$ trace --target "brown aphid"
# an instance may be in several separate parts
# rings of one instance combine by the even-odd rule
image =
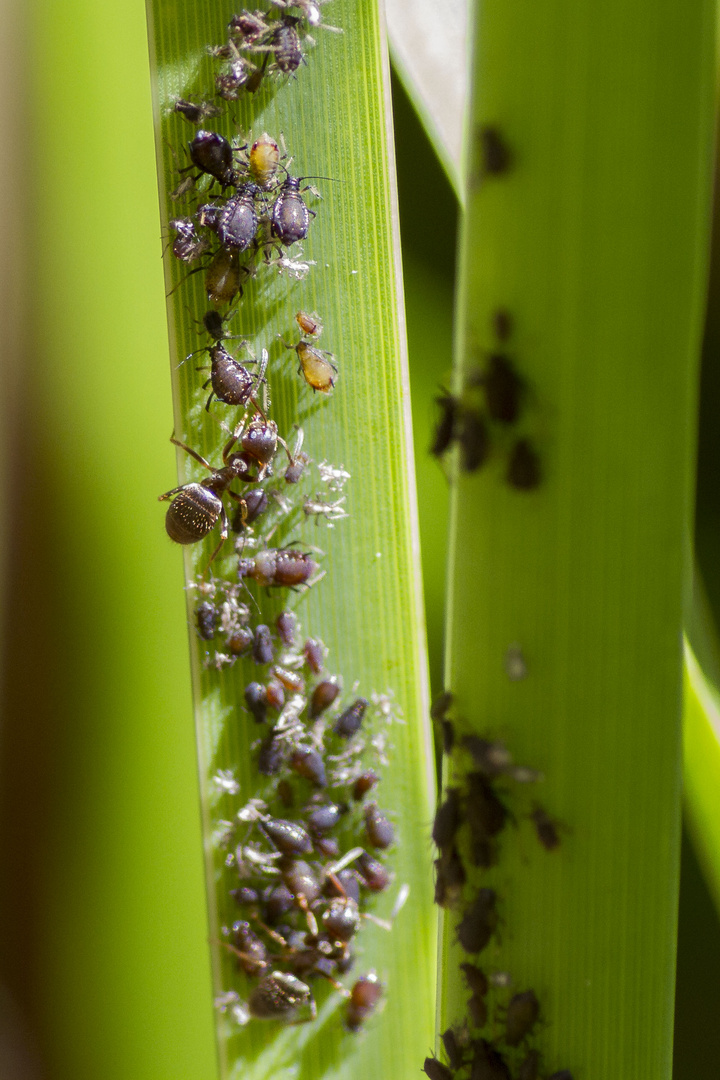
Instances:
[[[346,942],[350,941],[357,931],[360,924],[360,915],[357,903],[348,897],[339,897],[330,901],[321,918],[323,931],[329,935],[331,939]]]
[[[181,261],[188,263],[195,261],[206,252],[210,245],[207,236],[198,236],[195,230],[195,226],[190,218],[174,218],[169,221],[169,228],[176,232],[176,237],[172,244],[172,251],[174,256]]]
[[[366,832],[371,846],[385,850],[394,843],[395,838],[393,826],[374,802],[366,806],[364,814]]]
[[[483,997],[488,993],[489,987],[489,982],[484,972],[478,967],[468,962],[461,963],[459,968],[463,971],[468,987],[475,996]]]
[[[511,335],[513,326],[512,316],[506,309],[498,308],[492,313],[492,326],[495,334],[498,340],[503,343],[507,341]]]
[[[481,772],[472,772],[467,775],[466,817],[474,840],[485,840],[494,838],[503,828],[509,815],[508,811],[495,792],[489,780]]]
[[[383,892],[391,882],[391,876],[384,864],[364,851],[358,858],[356,862],[357,869],[365,886],[372,892]]]
[[[514,445],[510,454],[506,475],[508,484],[518,490],[527,491],[535,489],[541,483],[541,473],[539,457],[527,439],[519,439]]]
[[[440,851],[447,849],[453,842],[462,821],[462,804],[459,787],[451,787],[446,790],[446,800],[438,807],[435,817],[432,830],[432,839]]]
[[[248,1008],[250,1015],[256,1019],[266,1019],[281,1020],[292,1023],[315,1019],[317,1014],[316,1006],[309,987],[293,975],[274,970],[270,975],[265,975],[251,993],[248,1000]],[[296,1015],[303,1009],[309,1014],[298,1020]]]
[[[338,373],[338,368],[333,362],[332,354],[319,349],[305,341],[301,341],[295,346],[291,347],[295,349],[299,363],[298,371],[302,374],[306,382],[314,391],[329,394],[335,384]]]
[[[295,859],[283,859],[281,863],[281,871],[283,882],[296,899],[300,898],[301,904],[312,905],[321,895],[321,887],[313,870],[307,862]]]
[[[536,802],[530,815],[535,827],[539,841],[548,852],[557,848],[560,844],[559,823],[552,819],[542,807]]]
[[[536,1049],[532,1049],[528,1053],[520,1065],[517,1074],[517,1080],[538,1080],[540,1061],[540,1054]]]
[[[274,658],[274,649],[270,630],[267,625],[261,624],[256,627],[254,636],[253,649],[253,658],[256,663],[261,664],[271,664]]]
[[[275,710],[279,710],[283,707],[285,700],[284,690],[282,685],[277,679],[271,679],[266,685],[266,694],[268,705]]]
[[[259,553],[253,558],[240,558],[238,565],[238,574],[240,578],[250,577],[260,585],[265,587],[280,586],[293,587],[306,584],[319,567],[309,554],[290,548],[286,549],[267,549]]]
[[[265,818],[262,823],[263,830],[281,853],[290,856],[309,854],[313,849],[312,841],[308,832],[296,822],[282,819]]]
[[[358,698],[347,708],[339,715],[333,726],[333,732],[343,738],[348,739],[355,735],[360,729],[369,702],[363,698]]]
[[[239,966],[249,975],[256,975],[263,971],[268,965],[268,955],[267,950],[263,942],[251,928],[249,922],[241,921],[235,923],[232,928],[231,941],[238,957]]]
[[[314,338],[318,338],[322,333],[323,329],[323,325],[319,317],[316,313],[309,313],[303,310],[296,312],[295,319],[302,333],[306,336]]]
[[[537,998],[532,989],[514,995],[507,1007],[505,1022],[505,1040],[509,1046],[518,1046],[529,1035],[539,1016],[540,1006]]]
[[[377,1006],[383,993],[382,985],[375,972],[370,972],[366,975],[362,976],[356,981],[351,990],[348,1002],[345,1021],[348,1029],[356,1032]]]
[[[490,437],[484,417],[477,410],[470,408],[465,408],[462,412],[457,431],[456,438],[460,446],[460,464],[463,472],[473,472],[480,468],[487,460],[490,450]]]
[[[453,1080],[453,1072],[450,1067],[442,1063],[433,1056],[425,1058],[422,1071],[424,1071],[429,1080]]]
[[[295,644],[295,634],[297,626],[297,617],[291,612],[286,610],[282,612],[277,616],[276,623],[276,628],[281,639],[286,646],[291,647]]]
[[[457,937],[460,944],[465,951],[472,954],[480,953],[488,944],[497,926],[498,918],[496,910],[496,893],[492,889],[482,888],[457,927]]]
[[[434,861],[436,872],[436,878],[434,899],[437,906],[446,907],[454,905],[459,901],[463,887],[467,879],[465,869],[457,848],[454,844],[452,847],[444,851],[439,858]]]
[[[456,1033],[452,1028],[448,1028],[440,1036],[443,1043],[450,1067],[455,1071],[463,1065],[464,1051],[463,1047],[459,1044]]]
[[[501,1053],[494,1048],[487,1040],[478,1039],[473,1041],[474,1050],[470,1076],[470,1080],[512,1080],[510,1071]]]
[[[357,777],[354,782],[352,791],[353,797],[356,801],[360,801],[379,781],[379,778],[374,771],[368,770]]]
[[[262,190],[267,191],[272,187],[280,163],[280,151],[277,143],[265,131],[252,145],[249,153],[248,164],[249,171],[254,181]]]
[[[289,761],[291,766],[298,774],[318,787],[325,787],[327,782],[325,766],[322,757],[318,751],[311,749],[304,749],[298,748],[291,753]]]
[[[230,304],[241,291],[241,271],[238,254],[225,248],[221,247],[217,252],[207,268],[205,275],[205,289],[209,301],[219,306]]]
[[[473,994],[468,1001],[467,1005],[468,1011],[472,1024],[475,1028],[482,1028],[486,1025],[488,1018],[488,1009],[487,1004],[483,998],[477,994]]]
[[[340,686],[334,680],[330,679],[319,682],[314,689],[310,700],[309,713],[312,719],[317,718],[331,706],[340,692]]]
[[[435,403],[440,407],[440,414],[434,430],[433,440],[428,451],[434,456],[439,458],[445,453],[451,444],[456,434],[460,412],[460,404],[458,399],[449,393],[444,391],[442,395],[436,398]]]
[[[499,130],[495,126],[487,125],[480,128],[478,134],[482,155],[482,173],[494,176],[503,175],[510,169],[512,162],[511,152]]]
[[[273,670],[274,677],[280,681],[285,689],[291,692],[298,694],[304,693],[305,683],[303,678],[295,672],[282,667],[276,666]]]
[[[318,674],[323,670],[325,658],[325,648],[322,642],[316,639],[308,638],[305,642],[303,649],[303,653],[307,663],[313,673]]]
[[[488,369],[482,378],[489,417],[498,422],[507,424],[515,422],[519,414],[523,382],[508,358],[500,353],[489,356]]]

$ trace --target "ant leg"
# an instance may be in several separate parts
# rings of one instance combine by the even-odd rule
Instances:
[[[211,565],[219,553],[224,543],[228,539],[229,528],[227,516],[224,507],[221,508],[221,526],[220,539],[208,562],[205,572],[206,574],[210,569]]]
[[[213,471],[212,466],[198,453],[182,442],[178,440],[173,436],[171,436],[170,441],[175,445],[183,449],[191,456],[209,471]]]
[[[208,398],[205,406],[205,410],[209,412],[209,409],[213,399],[214,395],[214,389],[210,394]],[[212,380],[208,380],[202,387],[204,390],[208,384]]]
[[[164,501],[170,498],[184,489],[188,485],[180,485],[176,487],[158,497],[158,501]]]

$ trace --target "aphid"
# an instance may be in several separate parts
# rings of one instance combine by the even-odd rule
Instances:
[[[435,402],[441,408],[440,416],[436,424],[432,443],[430,447],[430,453],[439,459],[447,450],[456,434],[460,412],[460,408],[458,399],[444,390],[442,396],[436,398]]]
[[[512,1080],[510,1071],[501,1053],[495,1049],[490,1043],[483,1039],[473,1040],[474,1052],[470,1076],[470,1080]]]
[[[354,936],[360,923],[360,915],[356,902],[348,897],[338,897],[330,902],[323,914],[321,919],[323,930],[333,938],[347,943]]]
[[[488,1016],[488,1006],[484,999],[479,995],[473,994],[467,1002],[468,1011],[473,1027],[480,1028],[484,1027],[487,1022]]]
[[[531,490],[539,486],[541,479],[541,474],[539,457],[527,439],[519,439],[515,444],[510,454],[506,476],[507,482],[516,489],[526,491]]]
[[[347,708],[339,715],[333,726],[334,733],[345,739],[349,739],[359,731],[369,702],[363,698],[358,698]]]
[[[222,111],[219,107],[204,101],[198,104],[182,99],[175,101],[174,110],[190,123],[196,126],[201,124],[205,119],[220,115]]]
[[[519,413],[523,382],[506,356],[498,353],[489,357],[487,372],[481,377],[489,415],[495,421],[507,424],[515,422]]]
[[[356,1032],[376,1007],[382,995],[383,989],[377,975],[372,971],[357,980],[351,990],[348,1002],[345,1022],[348,1029]]]
[[[305,469],[309,463],[310,459],[307,453],[301,451],[294,454],[294,459],[288,466],[284,475],[285,482],[291,484],[295,484],[299,482],[303,474]]]
[[[300,980],[291,974],[273,970],[269,975],[265,975],[251,993],[248,1000],[248,1009],[251,1016],[257,1019],[275,1019],[293,1023],[314,1020],[317,1014],[316,1006],[309,987]],[[304,1015],[299,1019],[294,1019],[301,1010],[306,1010],[309,1015]]]
[[[312,841],[307,831],[296,822],[282,819],[265,818],[262,824],[263,830],[282,854],[292,856],[308,854],[313,850]]]
[[[333,803],[329,803],[314,808],[308,813],[307,818],[308,826],[313,836],[320,836],[332,830],[338,823],[342,815],[340,807]]]
[[[310,700],[309,713],[311,718],[314,719],[318,717],[332,705],[340,692],[340,687],[338,683],[332,679],[328,679],[318,683],[314,690]]]
[[[535,994],[531,989],[521,993],[515,994],[508,1004],[505,1021],[505,1040],[509,1046],[518,1046],[529,1034],[538,1019],[540,1006]]]
[[[512,155],[503,137],[495,126],[482,126],[478,133],[482,154],[483,172],[492,176],[502,175],[508,171],[512,163]]]
[[[267,191],[272,187],[280,162],[280,151],[277,143],[265,131],[252,145],[249,153],[248,164],[249,171],[254,181],[261,190]]]
[[[232,17],[227,27],[231,38],[241,43],[242,47],[249,47],[259,40],[271,29],[260,11],[252,12],[244,10],[238,14]]]
[[[267,922],[276,925],[287,913],[295,908],[295,899],[292,893],[285,884],[278,884],[264,893],[264,915]]]
[[[235,923],[232,928],[232,943],[238,956],[240,966],[247,974],[252,975],[258,974],[268,966],[268,957],[267,950],[263,942],[251,928],[249,922],[241,921]]]
[[[205,283],[206,293],[209,301],[219,305],[230,304],[238,294],[242,294],[241,281],[242,275],[237,253],[221,247],[215,255],[205,273]]]
[[[490,440],[486,423],[482,415],[471,407],[462,411],[456,436],[461,451],[460,460],[461,468],[466,472],[474,472],[484,464],[487,459],[490,449]]]
[[[539,841],[548,852],[554,850],[560,845],[560,837],[558,827],[559,823],[552,819],[542,807],[536,802],[530,815],[535,827]]]
[[[512,317],[506,309],[500,308],[494,311],[492,317],[492,324],[496,337],[500,342],[504,342],[508,340],[512,332],[513,322]]]
[[[274,649],[270,630],[268,626],[260,623],[255,630],[253,648],[253,658],[257,664],[271,664],[274,658]]]
[[[315,639],[310,638],[305,641],[303,652],[307,663],[313,673],[318,674],[323,670],[326,650],[322,642]]]
[[[204,640],[211,640],[214,636],[217,627],[218,617],[218,612],[214,605],[208,602],[201,602],[197,607],[195,612],[197,631],[200,638]]]
[[[269,501],[266,493],[261,487],[248,492],[244,495],[245,507],[238,507],[231,524],[232,530],[238,533],[242,532],[268,510]]]
[[[235,900],[239,906],[249,906],[259,904],[259,895],[256,889],[244,886],[230,891],[230,894]]]
[[[440,851],[448,848],[452,843],[462,822],[462,806],[459,787],[449,787],[446,792],[446,800],[438,807],[435,817],[432,832],[432,839]]]
[[[276,626],[279,635],[284,644],[289,647],[293,646],[295,642],[295,634],[297,626],[297,620],[295,615],[289,611],[283,611],[277,617],[276,622]]]
[[[240,558],[238,565],[238,574],[240,578],[250,577],[260,585],[268,587],[277,586],[294,587],[308,583],[318,569],[318,565],[309,554],[290,548],[285,549],[266,549],[252,558]]]
[[[472,954],[480,953],[487,945],[497,926],[498,917],[496,910],[496,893],[492,889],[482,888],[457,927],[457,937],[460,944],[465,951]]]
[[[230,250],[240,252],[246,250],[252,243],[258,230],[258,219],[254,199],[258,189],[255,184],[244,184],[237,188],[236,194],[227,201],[205,220],[204,207],[199,210],[201,223],[206,224],[215,231],[222,246]]]
[[[227,638],[227,647],[231,655],[237,656],[241,655],[249,649],[253,642],[253,633],[248,627],[240,627]]]
[[[247,87],[250,81],[257,71],[256,67],[238,53],[232,43],[228,43],[230,53],[229,57],[230,63],[225,71],[214,76],[217,95],[228,101],[233,101],[237,100],[243,87]]]
[[[260,384],[264,379],[264,374],[267,364],[267,351],[263,350],[258,372],[255,379],[244,366],[234,359],[221,343],[219,341],[208,349],[211,361],[211,376],[203,385],[203,390],[211,383],[212,389],[205,406],[208,412],[213,398],[232,406],[244,406],[250,402],[259,410],[259,406],[255,398]]]
[[[453,694],[448,691],[443,691],[436,698],[431,707],[430,715],[433,720],[441,725],[443,744],[443,750],[446,755],[452,754],[455,742],[455,732],[454,725],[451,720],[447,719],[446,713],[452,705],[454,698]]]
[[[181,544],[195,543],[207,536],[219,521],[221,525],[220,541],[211,557],[210,562],[216,557],[228,535],[228,521],[222,498],[225,493],[242,504],[241,497],[228,489],[241,473],[237,455],[229,453],[236,439],[233,435],[223,450],[223,468],[216,470],[199,454],[173,437],[171,442],[183,449],[207,469],[210,475],[200,482],[191,482],[180,485],[158,497],[160,502],[174,497],[168,509],[165,520],[166,530],[171,540]]]
[[[386,849],[394,843],[395,838],[393,826],[380,810],[374,802],[365,807],[364,815],[366,832],[371,846],[381,849]]]
[[[314,211],[309,210],[304,201],[300,192],[300,185],[303,178],[288,176],[282,185],[279,193],[273,204],[271,215],[272,231],[282,245],[289,246],[305,238],[308,233],[311,215]]]
[[[298,748],[292,752],[289,759],[291,767],[301,776],[319,787],[325,787],[327,782],[325,766],[321,754],[316,750]]]
[[[540,1056],[538,1050],[532,1049],[528,1053],[520,1065],[517,1074],[517,1080],[537,1080],[539,1074]]]
[[[352,791],[353,797],[356,801],[360,801],[379,781],[379,777],[371,769],[357,776],[354,782]]]
[[[275,710],[279,710],[283,707],[285,700],[284,690],[280,682],[272,678],[265,686],[268,705]]]
[[[262,742],[259,749],[257,763],[258,769],[261,774],[267,776],[277,775],[283,764],[284,756],[282,748],[279,742],[275,737],[272,731]]]
[[[462,745],[471,755],[476,766],[484,775],[492,777],[505,773],[512,765],[512,757],[504,745],[499,742],[492,742],[476,735],[472,734],[463,736],[461,740]]]
[[[321,888],[316,876],[309,864],[301,860],[292,859],[282,867],[283,882],[295,897],[301,899],[301,904],[309,905],[314,903],[321,896]]]
[[[323,326],[319,316],[315,313],[309,313],[303,310],[296,312],[295,319],[303,335],[314,338],[318,338],[322,334]]]
[[[275,667],[273,674],[282,684],[287,690],[297,694],[303,693],[305,688],[305,683],[303,678],[296,673],[287,669],[280,667]]]
[[[242,433],[240,443],[243,451],[257,461],[261,467],[258,479],[262,478],[268,466],[276,453],[278,441],[282,441],[279,437],[276,422],[267,420],[261,416],[255,416]]]
[[[329,859],[337,859],[340,853],[339,843],[334,838],[328,837],[320,837],[315,840],[315,846],[317,851]]]
[[[456,1033],[451,1027],[440,1035],[450,1066],[453,1071],[457,1070],[463,1065],[464,1052],[458,1041]]]
[[[298,371],[302,374],[306,382],[314,391],[329,394],[335,384],[338,368],[333,362],[332,354],[316,348],[302,339],[296,346],[290,345],[283,341],[286,348],[295,349],[299,362]]]
[[[255,682],[251,682],[246,687],[244,693],[245,702],[256,722],[261,723],[265,723],[267,716],[267,694],[266,689],[261,683]]]
[[[178,218],[169,220],[169,226],[176,234],[176,238],[173,242],[172,247],[173,256],[186,263],[191,263],[200,257],[209,248],[209,239],[205,236],[198,236],[195,230],[195,226],[190,218]]]
[[[465,869],[457,847],[454,845],[442,852],[439,858],[434,861],[436,872],[436,879],[434,900],[437,905],[443,907],[451,906],[458,902],[467,879]]]
[[[233,149],[229,141],[220,134],[203,130],[199,130],[189,145],[189,151],[192,162],[200,171],[214,177],[224,187],[230,186],[234,184],[236,177],[233,167]]]
[[[472,993],[480,997],[484,997],[488,992],[489,988],[489,981],[482,969],[468,962],[460,963],[460,968],[463,972],[468,986]]]
[[[385,865],[364,851],[358,858],[356,863],[358,871],[362,878],[364,885],[372,892],[382,892],[390,885],[391,876]]]
[[[450,1067],[442,1063],[433,1056],[425,1058],[423,1069],[429,1080],[453,1080],[453,1072]]]
[[[297,28],[299,21],[298,17],[284,15],[269,41],[275,57],[275,62],[279,70],[285,74],[290,74],[296,71],[303,59],[303,55],[301,47],[299,34]]]
[[[467,777],[468,784],[466,806],[466,818],[474,839],[485,840],[492,839],[502,830],[508,817],[508,810],[498,797],[491,784],[481,772],[470,772]]]

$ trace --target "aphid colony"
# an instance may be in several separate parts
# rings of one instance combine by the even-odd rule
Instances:
[[[496,450],[506,453],[505,480],[513,488],[520,491],[529,491],[537,487],[541,480],[540,460],[531,442],[527,437],[512,437],[508,444],[508,436],[520,418],[527,393],[526,385],[504,348],[512,332],[512,320],[508,312],[500,308],[493,314],[492,323],[497,342],[496,348],[486,356],[482,365],[475,368],[466,379],[464,390],[460,395],[454,395],[444,390],[436,400],[440,413],[430,451],[440,459],[454,443],[459,447],[459,467],[465,472],[475,472],[489,461]]]
[[[496,934],[501,918],[502,900],[494,889],[469,880],[499,863],[500,839],[510,824],[518,826],[522,787],[543,780],[535,770],[516,765],[504,744],[472,733],[457,734],[463,723],[447,716],[453,706],[453,695],[445,691],[433,704],[432,717],[440,728],[443,747],[452,764],[453,780],[446,788],[433,821],[432,838],[437,849],[435,903],[459,915],[455,925],[456,940],[468,959],[459,964],[468,992],[465,1015],[441,1035],[447,1064],[432,1056],[425,1059],[424,1070],[430,1080],[452,1080],[465,1069],[462,1080],[538,1080],[548,1074],[541,1072],[541,1054],[531,1043],[543,1011],[534,990],[529,988],[508,996],[506,992],[512,981],[508,972],[486,972],[477,960]],[[535,801],[524,815],[533,824],[537,840],[548,853],[559,847],[562,825]],[[552,1074],[547,1080],[573,1080],[566,1070]]]
[[[236,1024],[268,1019],[293,1024],[315,1019],[317,983],[329,984],[344,1000],[344,1027],[357,1032],[378,1005],[385,990],[375,970],[354,971],[356,938],[369,921],[388,931],[406,893],[400,886],[389,920],[376,918],[368,909],[394,882],[385,857],[396,841],[392,817],[378,802],[378,788],[390,745],[387,727],[397,712],[389,694],[362,696],[340,676],[326,671],[326,649],[319,639],[302,637],[298,620],[286,602],[278,616],[276,597],[307,591],[327,572],[321,549],[291,537],[311,518],[330,528],[348,515],[342,490],[350,474],[324,461],[315,464],[303,446],[303,431],[297,423],[289,446],[271,415],[270,350],[253,351],[248,338],[229,329],[247,286],[263,270],[301,281],[314,263],[304,260],[299,245],[308,238],[314,211],[307,205],[308,179],[291,174],[285,145],[264,132],[253,139],[231,139],[210,128],[223,106],[182,98],[173,110],[198,129],[185,147],[190,162],[170,198],[188,203],[187,212],[170,219],[172,256],[203,275],[209,308],[197,318],[207,342],[182,363],[199,354],[204,404],[199,419],[222,417],[225,443],[215,463],[181,440],[171,440],[202,469],[197,478],[166,491],[166,531],[174,542],[190,546],[216,533],[217,541],[201,574],[192,583],[194,628],[210,688],[231,669],[243,680],[237,720],[252,732],[251,757],[257,782],[254,796],[237,805],[240,788],[234,769],[217,769],[211,781],[221,910],[237,914],[215,942],[233,975],[232,988],[219,993],[215,1006]],[[325,28],[320,0],[270,0],[268,10],[242,11],[230,20],[226,43],[208,49],[219,66],[212,89],[220,102],[234,102],[273,78],[281,87],[301,66],[314,29]],[[316,313],[287,305],[286,338],[277,340],[277,361],[287,368],[287,349],[295,352],[298,372],[312,391],[329,398],[339,373],[332,354],[317,347],[324,325]],[[231,558],[223,549],[233,533]]]
[[[250,982],[245,999],[235,990],[221,994],[215,1004],[241,1025],[252,1019],[274,1019],[296,1024],[316,1018],[314,983],[329,983],[345,998],[344,1023],[355,1032],[376,1007],[384,990],[375,971],[364,972],[347,987],[338,981],[353,968],[355,938],[367,920],[389,931],[392,921],[379,919],[367,910],[374,897],[390,889],[394,877],[384,861],[385,852],[395,843],[395,831],[389,816],[378,804],[377,791],[389,736],[382,726],[393,718],[393,704],[387,696],[361,697],[343,694],[340,678],[325,671],[326,651],[321,641],[302,638],[295,615],[284,609],[273,626],[257,626],[248,638],[254,661],[265,670],[245,687],[246,706],[261,733],[255,746],[258,771],[269,780],[262,798],[252,798],[219,824],[217,837],[238,918],[222,930],[222,943]],[[214,777],[217,788],[235,796],[240,789],[231,772],[223,771]],[[216,606],[204,599],[196,607],[198,634],[207,641],[206,613]],[[200,587],[205,596],[229,595],[216,582]],[[404,901],[405,891],[400,887],[391,920]]]

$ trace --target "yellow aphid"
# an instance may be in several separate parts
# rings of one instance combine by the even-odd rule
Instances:
[[[301,310],[296,313],[295,318],[303,334],[317,339],[321,334],[323,329],[323,325],[319,317],[316,313],[311,313]]]
[[[266,190],[271,186],[278,168],[280,159],[280,151],[278,145],[267,133],[263,133],[252,145],[249,156],[249,169],[252,177],[258,186]]]
[[[315,391],[328,394],[334,385],[338,369],[329,358],[332,354],[324,353],[302,340],[295,348],[300,364],[300,369],[308,385]]]

